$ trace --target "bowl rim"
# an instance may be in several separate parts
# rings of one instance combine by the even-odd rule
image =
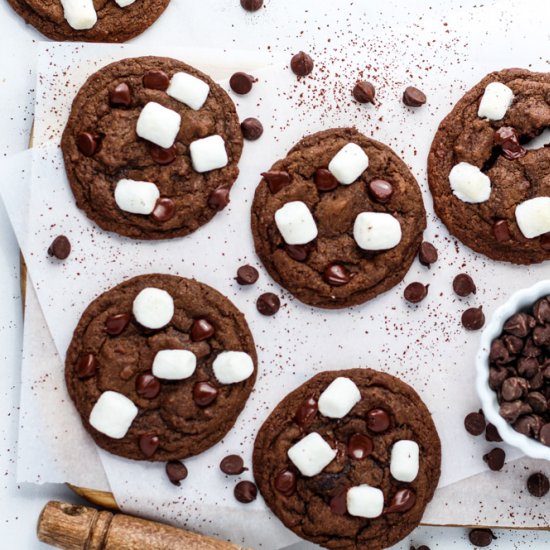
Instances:
[[[492,341],[501,335],[504,323],[513,315],[528,306],[532,305],[539,299],[550,294],[550,280],[542,280],[527,288],[516,291],[500,306],[496,309],[482,333],[478,350],[476,356],[476,388],[486,420],[496,427],[503,441],[519,449],[532,458],[550,460],[550,447],[518,432],[499,414],[499,406],[496,392],[489,387],[489,355]]]

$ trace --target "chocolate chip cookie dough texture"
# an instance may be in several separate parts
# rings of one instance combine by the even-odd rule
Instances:
[[[303,538],[330,549],[351,550],[378,550],[391,546],[408,535],[420,523],[425,507],[433,497],[440,475],[441,449],[438,435],[429,412],[413,389],[392,376],[369,369],[349,369],[318,374],[286,397],[274,410],[260,429],[255,444],[253,460],[255,479],[266,503],[287,527]]]
[[[428,167],[429,182],[436,211],[451,233],[472,249],[493,259],[520,264],[534,264],[550,259],[550,147],[529,150],[527,143],[550,126],[550,74],[517,69],[509,69],[489,74],[463,97],[439,126],[430,151]]]
[[[284,159],[278,161],[266,172],[256,190],[252,210],[252,229],[257,253],[272,277],[304,303],[323,308],[341,308],[363,303],[398,284],[406,274],[418,250],[426,224],[426,217],[419,186],[403,161],[388,147],[349,128],[328,130],[306,137],[295,146]]]
[[[157,57],[128,58],[108,65],[90,77],[75,98],[61,144],[68,178],[78,206],[103,229],[138,239],[164,239],[185,236],[206,223],[229,203],[231,188],[239,173],[238,164],[244,144],[235,106],[226,92],[205,74],[177,60]]]
[[[111,453],[135,460],[167,461],[181,459],[201,453],[215,444],[230,430],[245,405],[256,379],[257,358],[253,339],[244,317],[229,300],[215,290],[196,281],[169,275],[142,275],[129,280],[104,293],[91,303],[81,317],[67,353],[65,374],[68,391],[81,417],[83,424],[98,445]]]
[[[168,5],[170,0],[8,0],[13,9],[26,21],[46,36],[54,40],[63,41],[124,42],[142,33],[158,19]]]

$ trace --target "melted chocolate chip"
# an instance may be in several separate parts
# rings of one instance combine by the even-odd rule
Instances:
[[[230,189],[226,187],[219,187],[211,192],[208,199],[208,203],[209,207],[216,211],[220,211],[224,209],[228,205],[230,201]]]
[[[283,171],[269,171],[261,174],[267,183],[271,193],[275,194],[285,187],[290,184],[291,180],[290,176],[287,172]]]
[[[255,118],[245,118],[241,124],[241,131],[245,140],[254,141],[258,139],[262,136],[263,132],[263,126],[259,120]]]
[[[159,380],[150,372],[146,372],[141,374],[137,377],[135,386],[136,392],[139,396],[148,399],[152,399],[156,398],[159,394],[161,389],[161,384]]]
[[[408,488],[404,488],[397,491],[389,505],[384,511],[385,514],[394,513],[402,513],[406,512],[412,508],[416,502],[416,495],[414,491]]]
[[[309,247],[305,245],[291,245],[285,244],[284,248],[288,256],[296,261],[303,262],[307,260],[309,253]]]
[[[345,515],[347,512],[347,494],[348,490],[347,489],[332,497],[330,503],[330,507],[333,514],[341,516]]]
[[[482,306],[476,308],[470,308],[465,311],[462,315],[461,321],[465,329],[472,331],[478,330],[482,328],[485,322],[485,316],[482,310]]]
[[[286,469],[282,469],[277,475],[274,481],[274,485],[276,490],[285,496],[291,496],[295,492],[297,484],[297,479],[296,475],[293,471]]]
[[[239,475],[248,469],[244,465],[243,459],[237,455],[227,455],[220,463],[220,470],[224,473],[228,475]]]
[[[71,245],[69,240],[65,235],[60,235],[53,240],[47,251],[49,256],[54,257],[60,260],[64,260],[70,255],[71,249]]]
[[[365,81],[358,81],[355,85],[353,89],[352,94],[355,100],[360,103],[374,103],[375,93],[375,89],[372,83]]]
[[[313,59],[309,55],[302,51],[294,55],[291,60],[291,69],[297,76],[302,77],[309,75],[313,71],[314,65]]]
[[[151,216],[154,220],[161,223],[168,221],[173,218],[176,210],[176,206],[174,201],[167,197],[162,197],[157,200],[154,210],[151,214]]]
[[[257,497],[257,487],[253,482],[249,481],[241,481],[235,486],[234,491],[234,495],[237,501],[247,504],[253,502]]]
[[[390,418],[387,412],[380,408],[376,408],[368,411],[367,416],[367,426],[369,430],[375,433],[381,433],[387,430],[390,426]]]
[[[249,265],[245,265],[238,268],[237,273],[236,281],[241,285],[252,285],[257,281],[259,277],[259,273],[257,269]]]
[[[194,385],[193,390],[193,398],[196,404],[201,407],[205,407],[209,405],[214,402],[217,397],[218,391],[214,386],[207,382],[199,382]]]
[[[372,453],[374,445],[372,439],[365,435],[361,434],[353,434],[348,442],[347,452],[350,457],[357,460],[362,460],[368,457]]]
[[[107,319],[105,323],[105,330],[109,335],[114,336],[120,335],[126,328],[129,324],[131,319],[131,315],[127,313],[120,313],[112,316]]]
[[[147,458],[151,458],[154,454],[158,448],[160,444],[160,439],[156,434],[152,433],[147,433],[140,436],[139,441],[139,447],[143,454]]]
[[[511,239],[511,235],[508,224],[507,220],[498,220],[494,223],[493,228],[493,234],[497,242],[506,242]]]
[[[187,477],[188,473],[187,469],[184,464],[178,461],[171,461],[167,463],[165,467],[167,476],[171,483],[177,486],[180,486],[182,481]]]
[[[76,143],[78,148],[81,153],[88,157],[90,157],[94,155],[98,148],[99,142],[97,138],[92,134],[88,132],[83,132],[78,135],[76,139]]]
[[[316,186],[319,191],[331,191],[337,188],[339,184],[336,179],[328,169],[323,169],[321,168],[316,170],[314,177],[314,181]]]
[[[540,246],[543,250],[550,251],[550,232],[544,234],[540,236],[539,242]]]
[[[268,292],[263,294],[258,297],[256,304],[257,309],[262,315],[266,316],[270,316],[274,315],[279,311],[280,307],[280,299],[276,294]]]
[[[523,157],[527,154],[527,150],[521,146],[516,130],[512,127],[502,127],[495,131],[494,139],[495,144],[500,146],[503,154],[508,160],[515,160]]]
[[[161,91],[165,91],[168,89],[170,82],[170,78],[164,71],[160,70],[148,70],[144,75],[142,79],[143,86],[146,88],[159,90]]]
[[[86,379],[91,377],[95,375],[97,368],[97,362],[96,357],[92,353],[81,355],[76,366],[75,371],[78,378],[82,379]]]
[[[367,186],[369,195],[373,200],[381,204],[385,204],[390,200],[393,195],[394,191],[392,184],[385,180],[379,179],[374,179],[369,182]]]
[[[296,423],[302,428],[306,427],[311,424],[314,420],[316,416],[318,411],[318,407],[317,400],[312,396],[303,403],[302,404],[297,411],[294,418]]]
[[[176,156],[176,146],[174,145],[169,148],[163,148],[155,144],[149,143],[149,149],[150,155],[154,162],[160,165],[167,165],[171,163],[175,160]]]
[[[203,341],[211,337],[215,334],[215,328],[208,320],[204,319],[197,319],[193,322],[190,333],[192,342],[198,342]]]
[[[109,96],[109,102],[112,107],[129,107],[132,102],[132,96],[130,88],[127,83],[119,83],[114,89],[110,91]]]
[[[253,76],[243,72],[237,72],[231,76],[229,84],[232,90],[239,95],[243,95],[248,94],[251,90],[256,79]]]
[[[331,264],[326,267],[323,274],[323,278],[326,283],[330,285],[335,287],[342,286],[348,284],[351,280],[352,276],[350,271],[344,266],[340,264]]]

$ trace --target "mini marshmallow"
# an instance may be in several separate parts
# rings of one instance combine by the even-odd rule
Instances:
[[[94,7],[93,0],[61,0],[61,3],[64,10],[64,16],[68,24],[75,30],[87,30],[93,28],[97,21],[97,15]]]
[[[491,193],[491,183],[490,178],[477,167],[465,162],[461,162],[452,168],[449,174],[449,182],[455,196],[464,202],[469,203],[480,203],[488,200]]]
[[[369,166],[369,158],[360,146],[354,143],[349,143],[340,150],[333,158],[329,164],[328,169],[341,184],[348,185],[354,182]]]
[[[126,7],[134,3],[137,0],[115,0],[116,3],[122,8]]]
[[[293,201],[287,203],[275,212],[275,223],[285,242],[290,245],[301,245],[309,243],[317,237],[318,231],[316,223],[309,209],[306,204],[300,201]]]
[[[390,214],[375,212],[362,212],[356,218],[353,230],[354,238],[360,248],[367,250],[387,250],[395,247],[400,243],[402,236],[401,226],[399,220]]]
[[[419,446],[415,441],[407,440],[400,440],[393,445],[391,453],[390,470],[392,476],[396,480],[409,483],[417,477],[419,469]]]
[[[550,232],[550,197],[536,197],[520,203],[516,208],[515,213],[516,220],[523,235],[527,238],[533,238],[541,235]]]
[[[223,138],[218,135],[213,135],[206,138],[194,141],[190,145],[190,151],[193,167],[195,171],[201,173],[225,167],[228,163],[228,158]]]
[[[514,98],[514,93],[509,87],[499,82],[491,82],[486,88],[478,109],[478,116],[481,118],[486,118],[490,120],[499,120],[503,119]]]
[[[361,397],[360,391],[356,385],[351,379],[344,377],[338,377],[332,381],[330,385],[326,388],[320,396],[318,402],[318,408],[320,413],[325,416],[331,418],[342,418],[348,414],[355,405],[360,401]]]
[[[133,304],[133,313],[138,323],[147,328],[154,329],[160,329],[170,322],[174,314],[174,303],[172,298],[169,293],[161,289],[148,287],[142,290],[135,298]]]
[[[138,409],[132,401],[122,394],[114,391],[107,391],[102,393],[92,410],[89,419],[90,424],[98,431],[114,439],[122,439],[127,433],[133,421],[138,413]]]
[[[147,215],[151,214],[155,207],[156,203],[160,196],[160,192],[154,183],[125,179],[121,179],[116,186],[114,195],[117,206],[122,210],[130,213]]]
[[[347,510],[350,515],[358,517],[369,518],[374,518],[378,517],[382,514],[384,506],[384,493],[379,489],[365,484],[353,487],[348,490],[346,497]]]
[[[202,108],[210,92],[210,88],[208,84],[202,80],[183,72],[179,72],[173,75],[167,90],[167,94],[179,101],[185,104],[194,110],[198,110]]]
[[[254,371],[254,364],[252,358],[247,353],[238,351],[226,351],[219,354],[214,361],[212,366],[216,379],[223,384],[232,384],[244,381],[250,377]]]
[[[155,102],[150,102],[145,105],[140,114],[137,123],[136,131],[139,136],[163,148],[170,148],[173,144],[180,129],[181,121],[181,117],[178,113]]]
[[[304,476],[311,477],[316,475],[323,471],[324,468],[330,464],[338,452],[331,448],[329,444],[324,440],[320,434],[313,432],[302,439],[288,450],[288,457],[292,462]]]
[[[158,352],[155,356],[152,367],[152,372],[155,377],[167,380],[180,380],[188,378],[194,373],[196,368],[197,358],[194,353],[188,350],[173,349],[173,350],[166,349]]]

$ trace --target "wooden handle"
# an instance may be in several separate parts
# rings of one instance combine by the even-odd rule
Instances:
[[[40,515],[37,528],[38,540],[64,550],[141,550],[145,549],[150,550],[244,550],[242,547],[223,541],[162,524],[122,514],[114,514],[110,512],[61,502],[51,501],[45,506]]]

